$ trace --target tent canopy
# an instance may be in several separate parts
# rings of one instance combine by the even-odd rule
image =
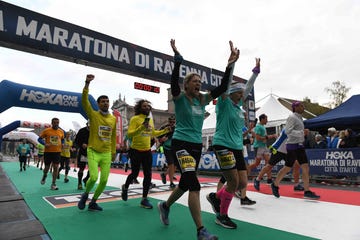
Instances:
[[[337,107],[317,117],[304,121],[305,127],[311,130],[316,130],[322,132],[326,132],[329,127],[334,127],[337,129],[342,129],[351,128],[355,130],[360,130],[360,94],[354,95],[346,101]]]
[[[256,116],[258,119],[261,114],[266,114],[268,117],[268,123],[264,126],[269,127],[274,127],[279,126],[285,124],[287,119],[292,112],[284,106],[275,98],[273,94],[269,94],[266,100],[264,98],[264,101],[262,105],[256,112]]]

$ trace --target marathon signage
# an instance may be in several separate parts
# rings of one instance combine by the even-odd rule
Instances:
[[[307,155],[309,160],[310,174],[313,175],[329,175],[354,176],[359,176],[360,172],[360,148],[352,148],[344,149],[340,148],[331,150],[329,149],[311,149],[307,150]]]
[[[306,151],[309,162],[310,172],[311,175],[317,175],[334,176],[338,175],[353,176],[360,176],[360,148],[350,148],[348,149],[336,149],[332,150],[328,149],[307,149]],[[201,171],[220,171],[219,165],[213,152],[207,152],[202,154],[198,169]],[[153,153],[153,167],[162,167],[165,163],[166,160],[164,154],[158,153]],[[277,173],[284,165],[285,161],[280,161],[272,170],[273,173]],[[258,172],[265,166],[265,162],[263,159],[257,168],[251,170],[254,172]],[[249,152],[247,163],[250,164],[254,161],[254,152]]]
[[[41,14],[1,1],[0,2],[0,46],[28,52],[54,58],[103,69],[166,83],[170,83],[170,78],[173,67],[173,56],[167,55],[97,32]],[[211,90],[220,84],[223,72],[197,64],[188,61],[184,61],[180,70],[180,76],[182,80],[188,72],[196,72],[201,76],[203,90]],[[234,79],[241,82],[245,82],[245,80],[235,76]]]

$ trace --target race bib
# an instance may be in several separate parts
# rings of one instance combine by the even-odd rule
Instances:
[[[111,137],[111,127],[107,126],[99,126],[98,133],[99,138],[103,141],[110,141]]]
[[[80,162],[88,162],[88,160],[86,156],[81,155],[80,160]]]
[[[176,156],[179,163],[180,167],[182,169],[182,173],[183,172],[195,171],[196,165],[196,160],[185,150],[180,150],[176,152]]]
[[[49,140],[51,145],[55,145],[55,146],[59,145],[59,137],[57,136],[50,136],[50,140]]]
[[[236,163],[236,161],[233,152],[232,152],[227,149],[223,149],[223,150],[216,151],[216,155],[218,159],[219,163],[221,169],[231,169],[235,167]]]

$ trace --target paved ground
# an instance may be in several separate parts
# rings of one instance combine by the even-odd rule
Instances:
[[[42,239],[50,239],[40,221],[38,221],[32,213],[30,209],[25,202],[21,195],[15,188],[0,165],[0,234],[0,240],[21,239],[33,240]],[[2,161],[17,161],[17,158],[3,157]]]

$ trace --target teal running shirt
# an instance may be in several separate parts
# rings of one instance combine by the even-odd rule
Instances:
[[[174,99],[176,120],[176,126],[175,131],[173,135],[173,139],[196,143],[202,144],[202,129],[204,118],[205,106],[209,104],[209,101],[203,101],[207,104],[202,105],[198,99],[194,98],[192,100],[192,104],[183,92],[179,96]],[[209,94],[204,94],[202,97],[209,98]]]
[[[267,134],[265,126],[258,123],[254,129],[254,131],[256,134],[262,136],[260,137],[265,137]],[[253,147],[255,148],[258,148],[267,147],[267,146],[266,142],[262,141],[258,141],[255,136],[254,141]]]
[[[242,106],[242,101],[238,102],[240,103],[235,105],[229,97],[222,99],[222,97],[219,97],[216,106],[216,131],[214,135],[213,141],[213,145],[219,145],[227,147],[238,150],[243,150],[243,134],[242,129],[245,125],[245,121],[244,114],[240,107]]]

